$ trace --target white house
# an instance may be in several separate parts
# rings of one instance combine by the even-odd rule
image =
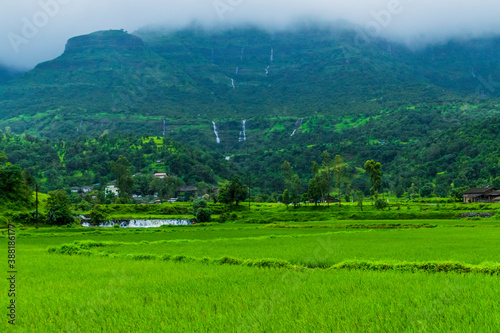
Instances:
[[[111,192],[116,196],[118,196],[118,192],[119,192],[117,187],[113,185],[111,185],[106,187],[106,192]]]
[[[162,179],[166,178],[167,176],[167,174],[165,173],[155,173],[154,176],[159,178]]]

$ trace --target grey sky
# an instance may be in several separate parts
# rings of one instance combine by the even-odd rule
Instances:
[[[97,30],[124,29],[130,32],[147,25],[164,25],[173,28],[180,28],[194,21],[207,25],[234,25],[244,23],[253,23],[266,27],[281,28],[298,19],[315,18],[325,21],[347,20],[359,25],[366,30],[374,31],[378,35],[403,41],[409,44],[432,41],[440,41],[453,37],[467,37],[476,36],[486,33],[500,33],[500,2],[496,0],[305,0],[88,0],[18,0],[16,1],[3,1],[0,5],[0,63],[19,67],[30,68],[40,62],[55,58],[62,53],[67,39],[77,35],[90,33]]]

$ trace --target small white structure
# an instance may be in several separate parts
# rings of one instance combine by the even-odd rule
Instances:
[[[158,178],[163,179],[167,177],[167,174],[165,173],[155,173],[154,176]]]
[[[111,192],[116,196],[118,196],[119,191],[117,187],[113,185],[111,185],[106,187],[106,192]]]
[[[82,192],[85,193],[91,192],[93,189],[93,187],[91,186],[86,186],[82,188]]]

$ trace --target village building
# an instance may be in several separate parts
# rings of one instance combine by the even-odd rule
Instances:
[[[70,188],[71,192],[72,193],[79,193],[80,191],[80,187],[72,187]]]
[[[467,191],[463,193],[463,203],[493,203],[500,202],[500,191],[490,187],[484,188],[472,188]]]
[[[165,173],[155,173],[154,176],[158,178],[163,179],[167,177],[167,174]]]
[[[179,201],[187,201],[191,198],[194,197],[196,198],[198,193],[197,188],[194,186],[183,186],[185,187],[181,187],[176,193],[177,197],[178,197]]]
[[[82,192],[85,193],[91,192],[93,189],[93,187],[91,186],[84,186],[86,187],[82,187]]]
[[[119,192],[118,188],[114,185],[110,185],[106,187],[106,192],[110,192],[114,194],[116,196],[118,196]]]

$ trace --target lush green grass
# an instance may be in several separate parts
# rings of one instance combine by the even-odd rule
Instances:
[[[500,324],[497,314],[500,309],[497,299],[500,291],[497,277],[473,275],[380,272],[360,271],[297,271],[229,266],[217,266],[194,263],[188,264],[168,262],[138,261],[93,257],[74,257],[48,254],[29,245],[20,252],[19,284],[23,289],[18,299],[18,332],[92,332],[98,330],[113,332],[133,331],[168,332],[248,331],[253,332],[340,331],[354,332],[411,331],[495,331]],[[4,320],[0,325],[8,329]]]
[[[500,254],[497,250],[500,237],[500,228],[478,228],[473,230],[466,228],[437,228],[433,229],[333,231],[328,229],[320,229],[316,232],[312,229],[287,229],[296,231],[289,233],[280,233],[283,229],[272,229],[265,233],[248,233],[245,229],[239,237],[226,237],[218,233],[211,237],[203,239],[184,238],[185,234],[167,235],[159,235],[163,240],[157,241],[141,239],[141,241],[120,243],[122,237],[112,237],[117,240],[115,246],[105,248],[107,252],[125,254],[184,255],[200,258],[204,257],[217,258],[226,256],[255,259],[264,258],[285,260],[295,264],[313,267],[330,267],[337,263],[352,260],[377,261],[381,260],[398,261],[445,261],[450,260],[470,264],[479,264],[483,262],[500,262]]]
[[[274,224],[232,223],[184,227],[168,227],[152,229],[50,228],[18,230],[17,332],[92,332],[98,330],[109,332],[139,331],[158,332],[297,332],[308,331],[387,332],[495,331],[500,325],[498,297],[500,293],[497,275],[484,274],[488,266],[498,273],[500,222],[494,219],[466,221],[475,227],[454,227],[463,220],[375,220],[355,221],[335,220],[279,223]],[[0,324],[0,330],[15,331],[4,320]],[[7,290],[7,280],[0,283],[1,290]],[[0,246],[6,249],[6,239],[1,237]]]

